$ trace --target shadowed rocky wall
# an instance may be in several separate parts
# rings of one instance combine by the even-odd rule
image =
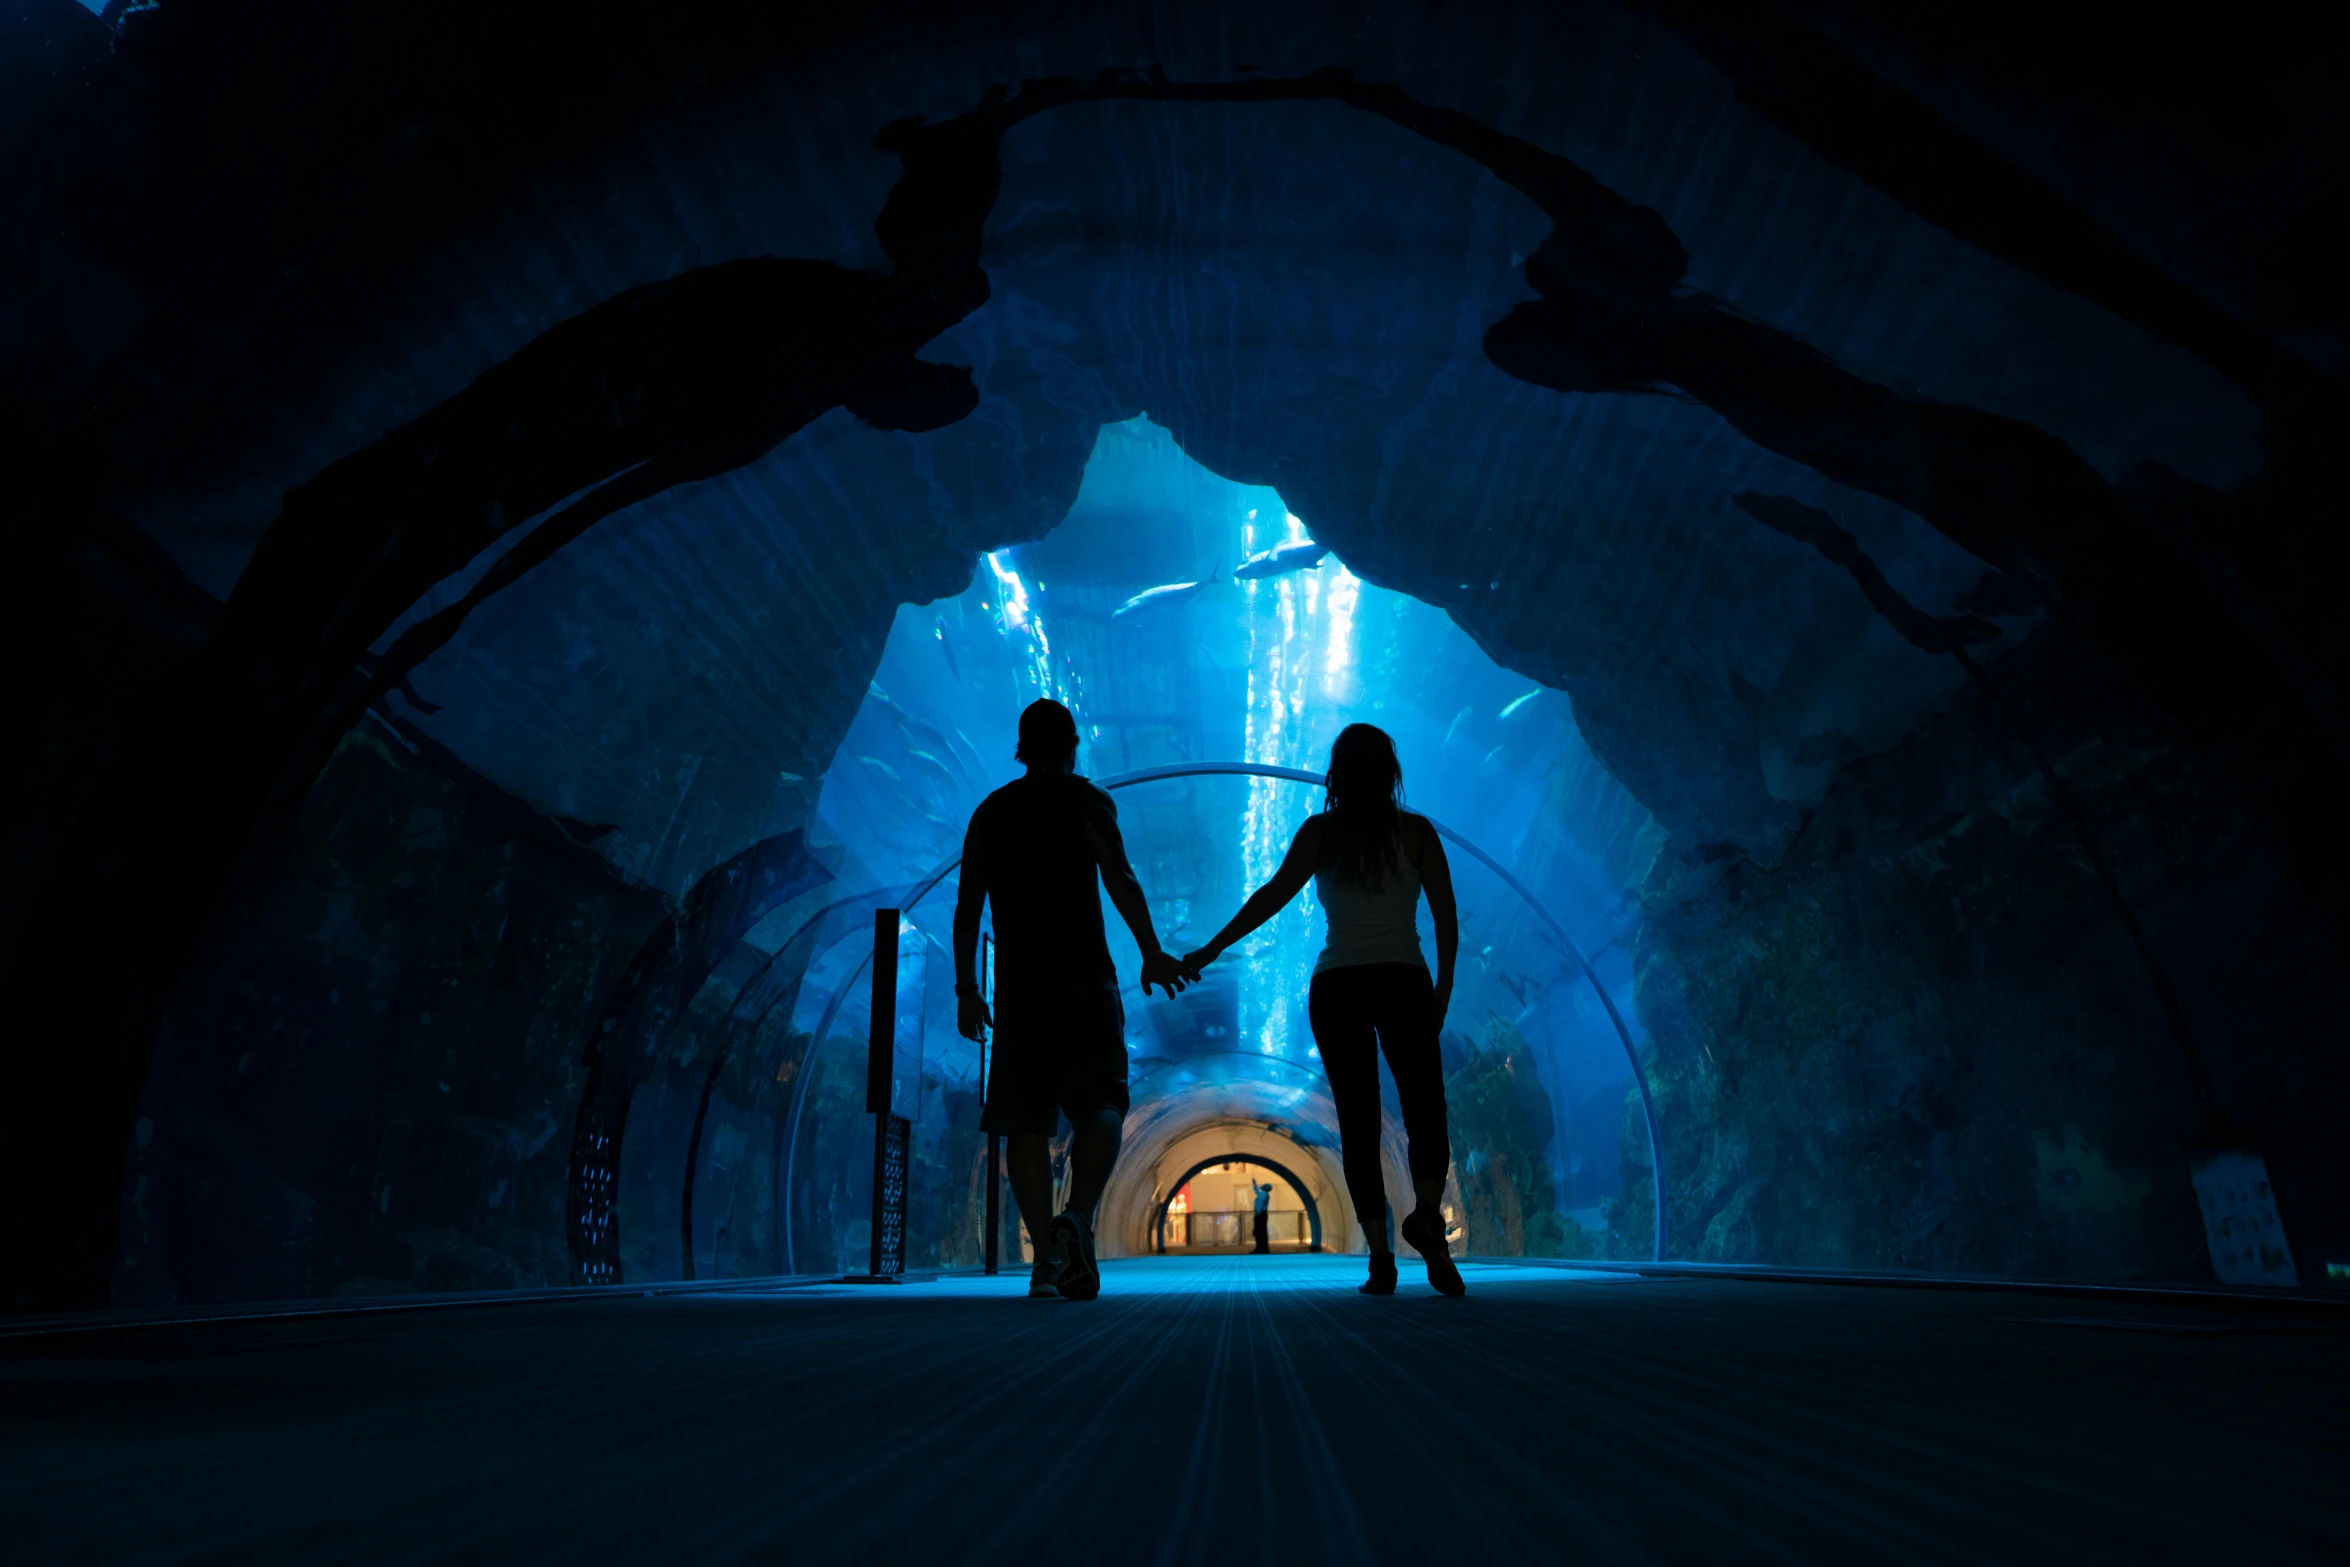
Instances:
[[[306,802],[289,841],[273,848],[201,980],[168,1020],[134,1134],[116,1298],[122,1305],[561,1285],[571,1281],[563,1207],[586,1033],[638,946],[667,912],[660,896],[625,879],[545,817],[482,780],[439,748],[372,719],[351,733]]]
[[[2208,1138],[2187,1067],[2143,967],[2015,727],[1970,686],[1896,748],[1847,765],[1781,852],[1765,858],[1677,839],[1647,879],[1636,979],[1658,1097],[1678,1254],[1697,1259],[2077,1277],[2207,1277],[2209,1264],[2186,1156]],[[2350,1248],[2350,1190],[2338,1152],[2338,1106],[2350,1090],[2340,1049],[2350,1005],[2337,963],[2215,760],[2189,746],[2103,663],[2053,626],[1989,670],[2075,796],[2184,1005],[2225,1127],[2266,1151],[2307,1278]],[[1619,1247],[1647,1234],[1646,1145],[1628,1136]]]

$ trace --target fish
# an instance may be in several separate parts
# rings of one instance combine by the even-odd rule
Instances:
[[[1163,585],[1149,589],[1127,600],[1112,612],[1112,621],[1122,619],[1139,612],[1169,606],[1186,601],[1220,580],[1220,561],[1207,577],[1198,581]]]
[[[948,636],[948,631],[943,616],[934,617],[934,636],[943,653],[951,673],[958,682],[962,681],[958,662]]]
[[[1233,573],[1233,580],[1257,580],[1306,569],[1316,569],[1328,549],[1309,540],[1280,546],[1248,557]]]
[[[963,763],[943,731],[926,721],[902,715],[895,720],[902,746],[909,751],[925,749],[934,757],[942,761],[952,760],[959,768]]]
[[[854,759],[879,772],[893,782],[903,783],[902,777],[895,768],[885,761],[869,755],[859,755]]]
[[[952,741],[944,748],[965,771],[968,778],[983,781],[987,775],[986,766],[978,749],[958,727],[951,731]]]
[[[941,759],[929,751],[914,748],[906,753],[908,761],[917,765],[918,770],[935,781],[940,787],[950,795],[960,789],[960,781]]]
[[[1464,707],[1457,714],[1448,728],[1441,744],[1444,748],[1448,748],[1474,714],[1474,707]]]
[[[903,744],[909,749],[918,745],[931,747],[934,751],[952,751],[944,735],[935,727],[909,713],[893,699],[876,683],[869,683],[868,698],[878,709],[889,717]]]
[[[1498,714],[1499,720],[1507,721],[1532,702],[1541,694],[1542,688],[1538,687],[1511,701]]]

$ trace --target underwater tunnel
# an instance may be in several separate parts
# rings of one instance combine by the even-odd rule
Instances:
[[[1148,1529],[1168,1560],[1219,1554],[2332,1559],[2350,1535],[2330,1488],[2350,1286],[2345,652],[2329,545],[2343,408],[2341,42],[2289,6],[2106,18],[2034,7],[1651,0],[908,4],[315,7],[269,0],[21,0],[0,19],[0,494],[13,551],[7,1085],[0,1097],[0,1530],[38,1560],[347,1556],[1021,1555],[1072,1529]],[[1459,963],[1429,1071],[1378,1070],[1382,1220],[1359,1214],[1308,998],[1329,918],[1313,885],[1175,995],[1141,990],[1142,949],[1103,893],[1129,1100],[1092,1224],[1101,1298],[1058,1300],[983,1112],[1001,1041],[965,1032],[954,929],[966,832],[1041,698],[1066,707],[1166,950],[1198,949],[1284,861],[1348,724],[1384,729],[1452,867]],[[1414,1173],[1404,1106],[1438,1095],[1450,1143],[1440,1188]],[[1043,1155],[1056,1208],[1092,1168],[1065,1121]],[[1053,1475],[1076,1489],[1062,1515],[987,1502]],[[1397,1226],[1425,1202],[1442,1243],[1428,1272]],[[1393,1508],[1442,1482],[1450,1524]],[[1395,1300],[1356,1297],[1396,1251]]]

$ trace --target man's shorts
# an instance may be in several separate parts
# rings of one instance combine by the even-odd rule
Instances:
[[[1103,986],[1000,998],[994,1009],[995,1027],[988,1065],[988,1084],[981,1129],[992,1134],[1053,1134],[1063,1113],[1074,1123],[1107,1106],[1124,1115],[1130,1107],[1122,1003],[1114,986]]]

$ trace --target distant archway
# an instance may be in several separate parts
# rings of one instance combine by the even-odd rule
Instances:
[[[1167,1212],[1174,1196],[1202,1172],[1222,1165],[1243,1164],[1266,1169],[1285,1181],[1300,1197],[1309,1222],[1309,1250],[1320,1253],[1324,1248],[1324,1234],[1321,1216],[1310,1186],[1287,1167],[1262,1154],[1234,1153],[1200,1159],[1178,1179],[1170,1183],[1155,1205],[1152,1224],[1154,1251],[1165,1252],[1164,1234]]]

